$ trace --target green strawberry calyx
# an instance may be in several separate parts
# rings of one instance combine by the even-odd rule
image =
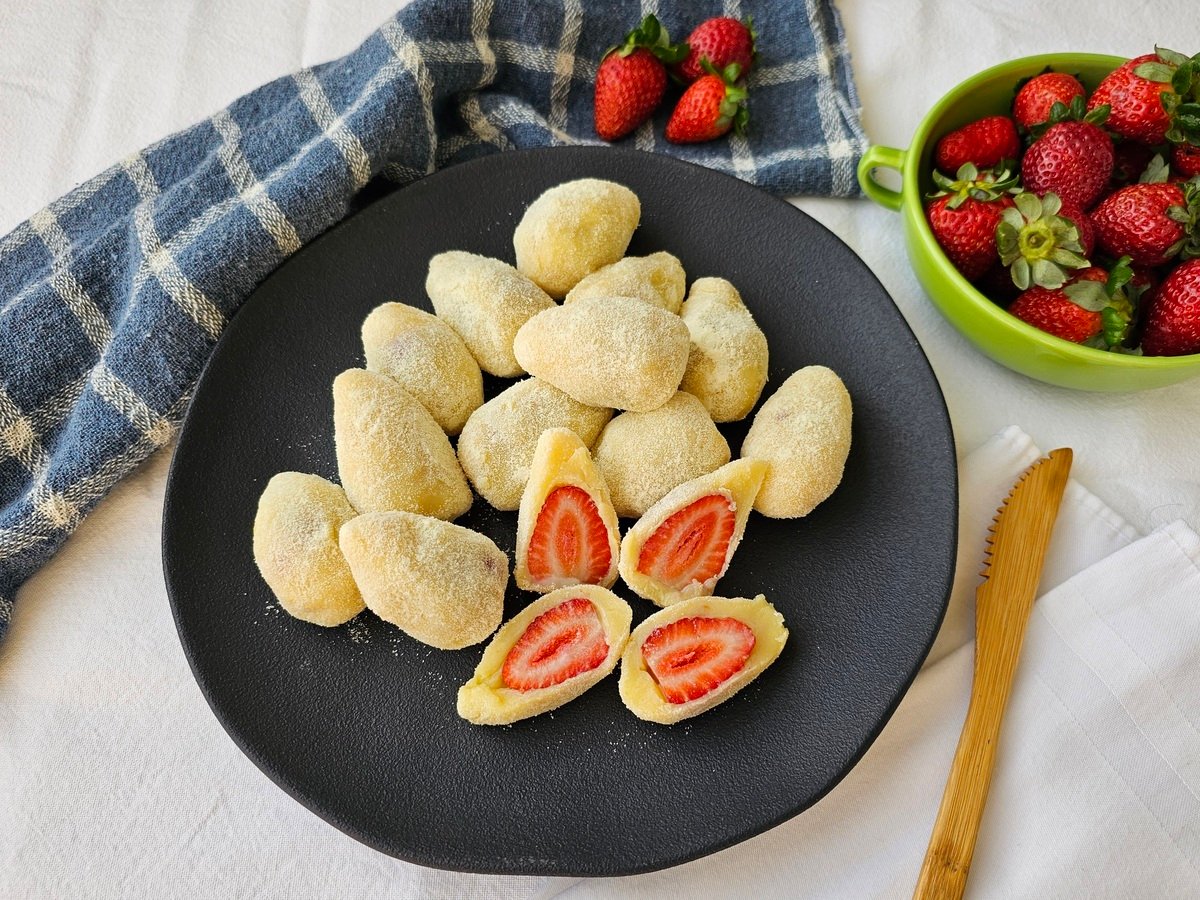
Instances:
[[[1170,257],[1177,255],[1183,260],[1200,257],[1200,176],[1195,176],[1180,185],[1184,194],[1184,204],[1167,207],[1166,216],[1184,227],[1184,235],[1167,249],[1166,254]]]
[[[1060,215],[1061,201],[1057,194],[1050,192],[1041,197],[1029,192],[1021,192],[1014,199],[1014,206],[1005,210],[996,228],[997,248],[1003,265],[1009,267],[1013,283],[1023,291],[1034,285],[1050,289],[1061,288],[1070,278],[1070,270],[1086,268],[1091,264],[1084,256],[1079,229],[1072,220]]]
[[[1151,81],[1170,84],[1171,90],[1162,92],[1161,101],[1172,122],[1165,136],[1172,143],[1189,143],[1200,146],[1200,53],[1190,57],[1176,51],[1156,46],[1155,51],[1157,59],[1143,63],[1134,68],[1134,74]]]
[[[700,63],[703,71],[722,80],[725,87],[725,92],[719,106],[719,113],[715,124],[719,129],[731,124],[734,132],[739,135],[744,134],[749,122],[749,112],[746,106],[749,94],[746,88],[738,83],[742,73],[742,66],[736,62],[731,63],[719,70],[705,56]]]
[[[1086,280],[1075,281],[1063,288],[1064,295],[1072,302],[1083,309],[1100,313],[1102,331],[1084,344],[1099,349],[1120,352],[1132,352],[1124,346],[1142,294],[1147,286],[1133,283],[1134,273],[1130,264],[1130,257],[1122,256],[1112,267],[1105,282]]]
[[[932,172],[932,178],[938,190],[928,193],[927,200],[950,195],[952,199],[945,205],[951,209],[956,209],[969,199],[985,202],[995,201],[1004,194],[1016,191],[1017,179],[1007,161],[1003,161],[994,169],[985,169],[981,173],[973,163],[966,163],[959,168],[953,179],[946,176],[936,169]]]
[[[1107,121],[1111,108],[1110,104],[1100,104],[1088,112],[1083,97],[1075,96],[1069,105],[1056,101],[1052,104],[1046,121],[1031,126],[1029,130],[1031,137],[1035,140],[1039,138],[1052,126],[1064,122],[1085,122],[1100,127]]]
[[[626,58],[638,48],[646,49],[666,65],[672,65],[682,61],[688,54],[689,48],[686,42],[671,44],[668,32],[661,24],[655,15],[648,13],[639,25],[627,34],[622,44],[608,49],[603,56],[615,53]]]

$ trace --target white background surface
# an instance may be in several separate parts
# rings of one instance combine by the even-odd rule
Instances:
[[[116,489],[50,564],[19,593],[12,627],[0,658],[0,895],[217,896],[329,895],[449,896],[552,893],[565,885],[533,879],[448,878],[385,858],[340,835],[274,788],[233,746],[203,704],[174,635],[159,565],[160,511],[168,457],[164,451]],[[52,199],[131,151],[211,113],[267,79],[348,51],[394,9],[393,0],[262,0],[256,3],[163,0],[7,0],[0,10],[0,232],[5,232]],[[1143,533],[1179,517],[1200,527],[1200,382],[1126,396],[1080,394],[1031,382],[982,358],[931,309],[905,262],[897,216],[863,201],[804,200],[799,204],[843,237],[878,274],[916,331],[942,381],[961,450],[970,449],[1009,423],[1019,423],[1044,448],[1068,444],[1076,450],[1075,474]],[[1067,49],[1136,55],[1161,40],[1182,52],[1200,51],[1200,26],[1190,2],[1157,2],[1132,18],[1118,2],[900,4],[877,0],[841,3],[870,137],[901,148],[926,109],[954,84],[986,65],[1016,56]],[[738,872],[750,849],[722,853],[712,872],[732,894],[747,872]],[[922,852],[929,823],[903,825],[901,847],[881,846],[879,852]],[[608,887],[628,894],[655,895],[670,882],[632,879]],[[785,895],[796,884],[755,882],[756,893]],[[787,826],[759,839],[787,853]],[[854,297],[837,297],[829,305],[852,312]],[[903,884],[870,888],[902,896]],[[948,761],[951,745],[929,745]]]

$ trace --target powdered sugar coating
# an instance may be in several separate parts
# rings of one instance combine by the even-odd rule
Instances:
[[[678,392],[663,407],[647,412],[625,412],[615,417],[604,429],[594,449],[593,456],[607,483],[614,506],[620,516],[639,517],[675,487],[717,469],[730,461],[731,453],[727,442],[717,429],[698,399],[684,392]]]
[[[500,626],[508,577],[508,558],[489,538],[474,531],[430,517],[394,511],[365,514],[345,524],[340,531],[340,546],[369,609],[420,642],[441,649],[458,649],[483,641]]]
[[[643,301],[625,297],[593,297],[542,312],[528,321],[518,332],[514,346],[517,359],[526,370],[587,405],[641,411],[657,409],[673,396],[686,368],[690,342],[687,328],[678,316]]]
[[[709,277],[695,280],[681,311],[682,319],[689,329],[691,344],[688,363],[680,388],[698,397],[716,423],[741,420],[753,409],[767,380],[768,348],[766,337],[743,302],[736,288],[725,279]]]
[[[574,432],[589,448],[612,417],[613,409],[591,407],[576,401],[550,384],[537,378],[528,378],[514,384],[479,408],[468,420],[458,441],[458,459],[476,491],[496,509],[515,510],[519,508],[539,438],[546,429],[565,428]]]
[[[686,274],[679,260],[669,253],[659,252],[643,257],[626,257],[585,277],[567,293],[564,303],[570,303],[591,297],[625,296],[639,299],[678,314],[684,299],[686,288]]]
[[[479,366],[457,333],[442,320],[431,314],[402,303],[389,302],[376,307],[363,322],[362,337],[367,369],[392,377],[419,401],[447,434],[458,435],[471,413],[483,403],[483,384]]]
[[[360,513],[391,510],[400,510],[447,519],[453,519],[469,510],[473,497],[447,437],[426,409],[398,383],[384,375],[361,369],[350,369],[341,373],[333,383],[335,447],[340,477],[350,502]]]
[[[456,331],[483,370],[498,377],[515,377],[524,373],[513,353],[513,340],[519,328],[535,314],[556,305],[544,291],[510,265],[500,260],[460,251],[449,251],[434,256],[430,259],[425,288],[437,315]]]
[[[351,619],[364,608],[364,602],[338,545],[338,531],[343,524],[357,516],[341,487],[315,475],[283,471],[269,481],[259,500],[253,528],[253,554],[260,572],[282,608],[296,618],[326,627],[339,625]]]
[[[822,366],[809,366],[794,372],[759,409],[742,446],[741,457],[767,460],[769,468],[753,508],[772,518],[792,518],[805,516],[835,490],[842,477],[851,442],[852,403],[843,381],[831,370]]]
[[[622,258],[640,219],[640,202],[634,192],[622,185],[609,181],[588,178],[565,182],[547,190],[530,205],[515,229],[513,240],[518,270],[555,298],[562,298],[584,277]]]

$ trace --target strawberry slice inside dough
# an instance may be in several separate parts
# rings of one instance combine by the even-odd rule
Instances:
[[[693,582],[703,583],[720,576],[725,567],[730,543],[736,524],[736,507],[729,498],[721,494],[712,494],[699,499],[668,517],[645,542],[639,554],[637,570],[676,590],[682,590]]]
[[[700,698],[716,688],[742,669],[754,648],[756,640],[754,632],[747,624],[730,617],[687,617],[652,630],[643,643],[641,650],[649,671],[668,702],[677,704]]]
[[[536,581],[569,579],[578,583],[597,584],[602,582],[611,568],[612,556],[607,528],[592,497],[583,489],[573,486],[561,486],[548,494],[539,512],[529,543],[527,565],[531,577]]]
[[[556,685],[602,664],[607,657],[609,650],[603,627],[594,605],[586,599],[576,598],[559,604],[534,618],[506,656],[501,672],[503,684],[510,689],[524,691]]]

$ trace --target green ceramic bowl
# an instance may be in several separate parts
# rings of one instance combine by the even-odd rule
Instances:
[[[956,270],[935,241],[924,214],[923,197],[933,188],[930,176],[933,150],[940,136],[984,115],[1009,114],[1014,85],[1019,79],[1037,74],[1048,67],[1077,74],[1090,91],[1103,77],[1126,60],[1119,57],[1077,53],[1059,53],[1017,59],[992,67],[959,84],[934,106],[919,125],[907,151],[881,146],[869,147],[858,168],[858,179],[865,193],[877,203],[901,213],[908,255],[920,283],[943,315],[987,356],[1016,371],[1054,385],[1093,391],[1132,391],[1167,385],[1200,375],[1200,354],[1175,357],[1142,357],[1109,353],[1063,341],[1022,322],[984,296]],[[900,171],[903,183],[898,193],[874,181],[873,174],[880,167]]]

